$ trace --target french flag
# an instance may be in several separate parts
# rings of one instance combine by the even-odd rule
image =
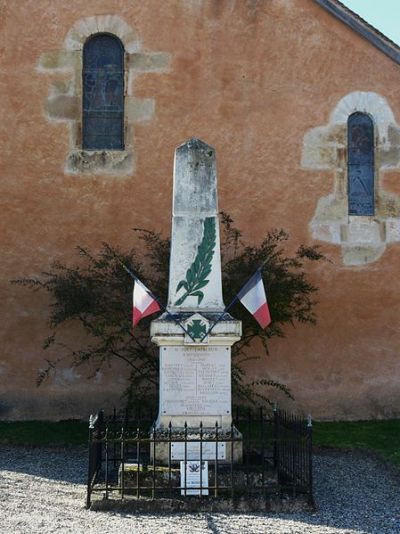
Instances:
[[[133,292],[133,312],[132,316],[133,322],[133,326],[136,326],[141,319],[158,311],[161,309],[156,299],[152,296],[150,291],[139,280],[135,279],[134,287]]]
[[[263,282],[260,268],[255,273],[242,288],[236,296],[245,307],[255,318],[262,328],[264,328],[270,324],[271,320],[270,312],[268,306]]]

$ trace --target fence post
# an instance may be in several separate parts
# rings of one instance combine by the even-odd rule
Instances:
[[[203,496],[203,423],[204,422],[200,421],[199,433],[200,437],[200,455],[199,453],[200,459],[200,496]]]
[[[123,422],[121,429],[121,435],[120,454],[121,464],[120,462],[121,476],[120,474],[121,490],[120,488],[121,499],[124,499],[125,487],[125,441],[124,437],[125,427]]]
[[[215,462],[214,485],[215,487],[214,492],[214,496],[217,497],[218,495],[218,436],[218,429],[219,431],[218,425],[218,421],[216,421],[215,426],[215,449],[216,453]]]
[[[89,509],[91,504],[91,483],[93,467],[94,460],[93,457],[93,433],[95,416],[91,415],[90,414],[89,421],[88,446],[89,457],[88,460],[87,486],[86,508]]]
[[[91,415],[89,419],[89,434],[88,441],[89,455],[88,466],[87,489],[86,508],[90,508],[91,502],[92,484],[101,466],[102,458],[101,428],[104,418],[104,414],[101,409],[95,416]],[[93,442],[97,439],[97,443]]]
[[[274,423],[273,434],[273,456],[274,468],[278,470],[278,435],[279,437],[278,426],[279,422],[278,421],[278,412],[277,403],[275,402],[273,406],[273,419]]]
[[[172,423],[173,422],[169,421],[168,428],[168,479],[169,493],[169,497],[172,498],[172,490],[171,471],[171,462],[172,450],[171,452],[172,444]]]
[[[108,499],[109,491],[109,454],[108,450],[109,446],[108,427],[107,423],[105,430],[105,499]]]
[[[96,436],[95,437],[98,441],[96,447],[97,447],[96,462],[96,469],[97,469],[101,466],[102,460],[102,450],[101,433],[104,422],[104,414],[103,410],[100,410],[97,415],[97,417],[95,421],[96,432]]]
[[[308,454],[309,460],[308,458],[309,463],[308,467],[309,471],[309,504],[313,506],[314,505],[313,492],[313,471],[312,467],[313,465],[312,454],[313,450],[312,431],[312,420],[311,415],[308,415],[307,429],[308,445]]]
[[[114,406],[113,413],[113,455],[114,463],[113,461],[114,469],[117,465],[116,452],[117,451],[116,432],[116,409]]]
[[[234,452],[234,424],[232,419],[231,423],[230,436],[231,440],[230,469],[231,490],[231,497],[233,500],[234,496],[234,477],[233,472]]]
[[[152,448],[152,499],[156,498],[155,497],[156,477],[156,445],[157,431],[156,424],[155,422],[153,423],[152,432],[151,446]]]
[[[184,490],[184,495],[186,498],[187,492],[187,444],[188,428],[187,423],[185,420],[184,427],[184,483],[185,481]]]
[[[262,486],[264,493],[264,498],[266,497],[265,486],[265,438],[264,417],[264,413],[263,408],[261,405],[259,411],[261,430],[261,453],[262,475]]]

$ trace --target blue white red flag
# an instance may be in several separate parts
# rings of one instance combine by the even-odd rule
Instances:
[[[133,315],[132,313],[133,326],[136,326],[141,319],[158,311],[161,309],[156,299],[152,295],[150,291],[139,280],[135,279],[134,287],[133,292]]]
[[[271,318],[266,297],[265,291],[260,268],[255,273],[242,288],[236,296],[245,307],[255,318],[262,328],[264,328],[270,324]]]

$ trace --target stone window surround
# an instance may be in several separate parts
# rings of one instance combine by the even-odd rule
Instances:
[[[328,124],[314,128],[306,132],[303,140],[302,167],[307,169],[334,171],[333,193],[319,199],[314,216],[310,223],[310,231],[313,238],[341,246],[343,263],[349,266],[358,266],[368,264],[379,259],[388,244],[400,242],[400,197],[384,190],[381,184],[383,170],[388,169],[400,168],[400,127],[396,122],[391,109],[385,98],[373,92],[353,92],[342,98],[331,114]],[[356,111],[368,114],[374,122],[375,149],[375,216],[348,216],[347,122],[350,115]]]
[[[44,52],[39,58],[38,71],[57,75],[57,80],[52,83],[45,105],[45,112],[48,120],[67,122],[69,126],[69,150],[63,172],[70,174],[96,174],[131,175],[135,171],[134,124],[152,119],[155,112],[155,101],[151,98],[138,98],[134,96],[134,81],[137,76],[146,73],[161,73],[167,71],[171,55],[163,52],[144,52],[135,31],[120,17],[115,15],[102,15],[80,19],[68,32],[62,50]],[[125,115],[124,137],[125,141],[124,150],[82,150],[82,54],[84,44],[89,37],[98,33],[109,33],[119,38],[124,45],[125,55],[125,95],[124,99]]]

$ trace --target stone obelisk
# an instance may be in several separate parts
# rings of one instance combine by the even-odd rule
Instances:
[[[198,139],[192,139],[176,149],[174,166],[173,209],[168,307],[171,312],[190,312],[202,310],[208,312],[221,312],[224,308],[222,292],[217,190],[217,182],[215,150]]]
[[[241,337],[241,323],[226,313],[205,338],[207,332],[225,308],[222,295],[220,248],[217,191],[216,157],[214,148],[197,139],[191,139],[176,149],[174,169],[173,209],[168,308],[170,315],[165,313],[151,324],[152,341],[160,347],[160,397],[157,424],[158,429],[166,428],[171,420],[173,428],[182,428],[185,423],[192,429],[198,428],[201,421],[205,428],[214,428],[216,423],[222,430],[230,430],[232,418],[231,409],[231,346]],[[183,325],[184,330],[172,319],[171,315]]]

